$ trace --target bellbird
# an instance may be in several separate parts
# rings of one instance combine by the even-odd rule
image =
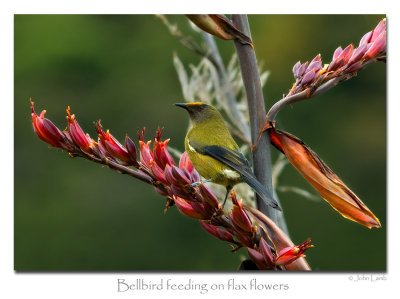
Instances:
[[[223,118],[216,108],[210,105],[198,102],[192,103],[176,103],[175,105],[186,109],[192,121],[192,126],[185,138],[185,149],[195,169],[206,179],[211,182],[225,186],[227,191],[223,205],[224,205],[230,192],[234,185],[243,182],[247,183],[264,201],[268,205],[276,209],[281,210],[278,204],[266,189],[255,177],[246,158],[240,151],[238,146],[232,137],[226,126]]]

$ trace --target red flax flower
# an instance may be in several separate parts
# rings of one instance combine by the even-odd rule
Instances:
[[[308,238],[306,241],[301,244],[297,246],[289,247],[287,247],[279,251],[278,255],[275,260],[275,265],[287,265],[291,263],[301,257],[305,257],[304,252],[306,250],[309,248],[314,247],[314,245],[310,245],[308,244],[312,241]]]
[[[38,117],[34,109],[34,101],[30,100],[32,120],[32,123],[35,134],[43,141],[49,144],[54,147],[58,147],[63,148],[66,141],[66,137],[64,135],[51,121],[44,117],[46,110],[42,111]]]
[[[203,219],[208,219],[207,215],[202,212],[206,209],[204,209],[204,206],[198,203],[194,202],[188,201],[182,198],[174,196],[173,198],[176,206],[181,213],[191,218],[202,220]]]
[[[232,201],[233,205],[231,213],[229,215],[230,220],[231,220],[234,225],[242,230],[247,232],[251,232],[252,230],[252,223],[249,216],[248,215],[243,208],[242,201],[236,199],[236,194],[234,190],[233,189],[231,196]]]
[[[70,115],[70,107],[68,106],[66,110],[67,114],[67,119],[69,131],[69,134],[75,144],[77,145],[83,150],[89,153],[91,153],[94,146],[94,141],[90,138],[89,134],[85,134],[79,125],[74,114]]]
[[[270,133],[271,143],[278,149],[284,153],[290,162],[311,185],[317,190],[321,197],[325,200],[344,217],[363,225],[369,228],[374,227],[380,227],[381,225],[378,219],[368,208],[313,151],[298,138],[286,132],[271,128]]]
[[[235,243],[234,239],[232,234],[226,230],[223,229],[218,226],[209,224],[208,223],[204,221],[200,221],[201,226],[208,232],[213,235],[217,238],[223,241],[232,242],[230,243]]]
[[[162,131],[164,131],[162,129],[158,129],[156,133],[156,137],[154,139],[154,144],[153,151],[156,163],[162,168],[165,168],[166,165],[174,166],[175,162],[168,150],[167,145],[170,140],[171,139],[167,139],[164,141],[161,140]]]
[[[137,159],[136,151],[136,147],[132,140],[127,136],[126,136],[125,140],[125,144],[126,148],[120,144],[116,138],[110,134],[109,130],[106,132],[104,132],[99,119],[95,125],[95,128],[98,134],[98,141],[99,147],[102,152],[105,156],[111,155],[111,157],[116,158],[122,161],[128,165],[137,165],[136,157]]]

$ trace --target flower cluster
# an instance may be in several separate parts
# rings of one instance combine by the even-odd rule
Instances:
[[[234,251],[242,247],[246,247],[248,255],[260,270],[281,270],[283,266],[290,267],[292,263],[300,258],[304,257],[303,252],[314,245],[308,245],[311,239],[309,239],[299,246],[295,246],[290,242],[288,237],[269,218],[264,215],[260,218],[245,210],[250,208],[243,205],[241,200],[237,200],[236,194],[233,190],[230,197],[232,199],[233,207],[226,217],[218,219],[212,219],[211,222],[217,223],[221,226],[210,224],[205,221],[201,221],[201,225],[210,233],[221,240],[236,244]],[[294,270],[307,270],[307,265],[304,261],[291,268]],[[259,226],[253,224],[252,217],[254,221],[259,223]],[[225,229],[221,229],[222,225]]]
[[[353,44],[348,45],[345,49],[338,47],[334,52],[332,60],[329,64],[322,65],[321,55],[319,53],[309,64],[308,61],[302,64],[299,60],[292,69],[295,80],[296,80],[288,95],[292,95],[307,89],[311,92],[323,84],[334,78],[340,78],[340,80],[346,80],[355,75],[359,70],[363,69],[366,65],[375,60],[386,59],[386,19],[382,19],[375,28],[375,29],[365,34],[360,40],[358,48],[354,48]]]
[[[139,146],[139,156],[135,143],[126,134],[124,147],[108,130],[104,131],[100,121],[95,122],[95,128],[98,134],[97,142],[84,132],[68,106],[67,113],[68,130],[60,131],[52,122],[44,117],[45,110],[38,116],[34,109],[34,104],[31,100],[33,130],[39,138],[54,147],[60,148],[68,152],[71,157],[79,156],[104,165],[123,173],[130,175],[154,186],[156,191],[167,199],[166,209],[175,205],[182,214],[199,220],[202,227],[210,234],[221,240],[232,243],[234,252],[242,247],[247,248],[249,256],[260,269],[269,269],[278,270],[284,267],[290,267],[294,270],[309,270],[308,264],[304,262],[297,265],[293,262],[303,257],[302,253],[309,247],[307,242],[295,247],[282,232],[276,233],[279,229],[271,220],[254,216],[254,211],[242,204],[242,200],[237,200],[236,193],[232,190],[231,197],[233,206],[231,210],[226,212],[212,191],[200,181],[200,177],[190,161],[186,152],[181,155],[178,165],[169,152],[167,147],[169,140],[161,140],[162,129],[158,129],[151,148],[152,141],[145,141],[144,136],[145,130],[138,132]],[[260,253],[268,256],[267,260],[261,262]],[[258,225],[254,225],[251,218],[264,227],[261,231]],[[281,244],[286,244],[285,248],[280,248]],[[268,244],[265,239],[269,240]]]
[[[140,153],[140,160],[141,170],[145,172],[156,179],[159,184],[156,188],[156,191],[167,198],[167,208],[172,205],[175,204],[181,213],[192,218],[199,219],[209,219],[220,212],[222,208],[217,199],[210,189],[200,182],[200,177],[190,161],[186,152],[182,154],[178,166],[175,162],[171,155],[168,151],[167,146],[169,139],[162,141],[161,138],[162,130],[158,130],[154,139],[154,145],[151,151],[151,141],[144,142],[144,131],[139,135]]]
[[[309,239],[297,246],[292,246],[286,247],[279,251],[279,253],[275,256],[272,251],[270,245],[266,242],[264,238],[261,238],[257,249],[247,248],[248,254],[255,263],[259,269],[266,270],[271,270],[277,267],[281,266],[288,265],[295,261],[301,257],[305,257],[304,252],[306,250],[309,248],[314,247],[314,245],[309,245],[311,240]]]

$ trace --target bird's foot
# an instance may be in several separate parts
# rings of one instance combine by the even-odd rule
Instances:
[[[204,180],[192,183],[191,186],[194,187],[198,187],[196,186],[200,185],[200,183],[204,183],[209,182],[212,180],[210,179],[206,179],[208,180]]]

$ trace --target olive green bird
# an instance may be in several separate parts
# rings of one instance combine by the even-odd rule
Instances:
[[[268,205],[276,209],[281,210],[278,204],[263,185],[256,179],[247,160],[232,137],[226,126],[223,118],[216,108],[210,105],[198,102],[192,103],[176,103],[175,105],[186,109],[192,122],[192,126],[185,138],[185,149],[195,169],[208,181],[225,186],[227,190],[223,205],[224,205],[230,192],[234,185],[243,182],[247,183],[264,201]]]

